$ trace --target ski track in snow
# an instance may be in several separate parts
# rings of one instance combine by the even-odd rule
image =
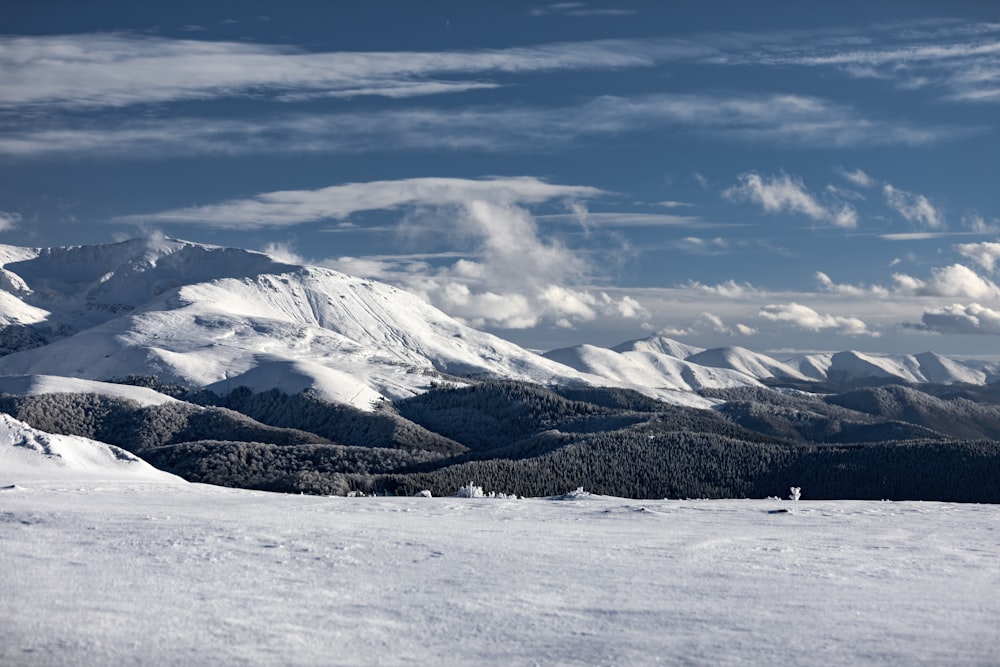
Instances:
[[[55,479],[19,481],[0,474],[0,665],[188,665],[192,664],[389,665],[997,665],[1000,654],[1000,506],[905,502],[732,500],[640,501],[591,496],[568,501],[435,498],[333,498],[281,495],[189,484]]]

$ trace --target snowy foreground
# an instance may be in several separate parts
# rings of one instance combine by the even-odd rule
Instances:
[[[422,665],[638,664],[711,665],[997,665],[1000,658],[1000,506],[931,503],[728,501],[636,501],[592,496],[560,501],[471,498],[332,498],[267,494],[161,480],[29,479],[0,490],[0,665],[189,665],[193,664]]]

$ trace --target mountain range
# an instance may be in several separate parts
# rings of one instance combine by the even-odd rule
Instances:
[[[410,294],[389,285],[324,268],[283,263],[262,253],[153,237],[105,245],[45,248],[0,247],[0,376],[49,376],[104,381],[153,376],[161,383],[223,392],[242,385],[258,392],[274,388],[291,394],[309,389],[326,400],[369,410],[382,401],[394,401],[421,393],[437,383],[489,378],[568,386],[605,386],[633,389],[648,396],[682,405],[707,408],[715,402],[696,393],[703,390],[781,383],[831,383],[841,387],[869,383],[920,383],[986,385],[1000,379],[1000,363],[957,361],[934,353],[876,356],[853,351],[807,355],[783,361],[739,347],[702,349],[657,335],[608,348],[583,345],[536,354],[493,335],[470,328]]]
[[[89,450],[85,457],[122,460],[134,454],[159,469],[192,481],[279,491],[346,494],[351,492],[450,493],[474,480],[491,490],[524,495],[552,495],[583,486],[602,494],[633,497],[759,497],[786,493],[790,483],[808,487],[811,497],[929,499],[999,503],[1000,451],[1000,366],[933,354],[877,356],[854,351],[808,355],[781,360],[739,347],[701,349],[658,334],[607,348],[584,344],[539,354],[465,325],[403,290],[321,267],[287,264],[259,252],[153,237],[106,245],[53,248],[0,247],[0,410],[14,455],[25,458],[24,441],[37,456],[70,459],[73,446]],[[80,437],[109,446],[100,455]]]

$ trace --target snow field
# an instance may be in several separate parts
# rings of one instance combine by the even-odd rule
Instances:
[[[0,492],[0,571],[8,574],[0,591],[0,664],[63,665],[287,664],[292,665],[587,665],[606,664],[725,665],[991,665],[1000,653],[1000,507],[927,503],[743,501],[638,501],[592,496],[563,501],[474,498],[332,498],[280,495],[196,485],[67,480],[24,482]]]

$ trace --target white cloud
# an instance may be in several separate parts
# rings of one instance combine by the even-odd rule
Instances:
[[[726,336],[743,335],[753,335],[757,333],[757,329],[741,323],[730,326],[719,316],[713,313],[707,312],[701,312],[689,331],[695,331],[706,328],[714,334]]]
[[[981,243],[960,244],[956,246],[956,250],[962,255],[968,258],[991,273],[996,269],[1000,260],[1000,243],[994,242],[983,242]]]
[[[0,211],[0,231],[8,231],[14,229],[20,224],[22,217],[20,213],[14,212]]]
[[[989,308],[976,303],[967,305],[955,304],[948,306],[924,311],[921,328],[943,334],[967,334],[1000,335],[1000,311]]]
[[[725,324],[721,318],[709,312],[704,312],[699,315],[699,320],[708,325],[715,334],[726,334],[730,332],[730,330]]]
[[[293,114],[246,120],[178,117],[68,125],[66,119],[42,122],[34,118],[17,122],[0,134],[0,155],[31,156],[81,152],[99,156],[122,155],[155,157],[167,154],[248,154],[265,152],[348,153],[393,150],[443,149],[505,151],[530,148],[534,151],[555,150],[587,136],[615,135],[658,128],[689,127],[711,139],[777,143],[796,146],[835,147],[926,144],[970,133],[969,127],[932,127],[875,121],[821,99],[787,95],[741,96],[659,94],[630,98],[607,96],[562,108],[476,107],[457,109],[417,108],[318,114]]]
[[[452,178],[422,178],[342,184],[316,190],[294,190],[263,193],[250,198],[231,200],[222,203],[125,216],[115,219],[116,222],[164,222],[202,225],[210,227],[240,229],[279,227],[332,219],[342,219],[353,213],[366,210],[395,209],[408,206],[461,206],[482,201],[498,202],[502,204],[537,203],[560,198],[586,198],[600,195],[601,191],[593,187],[554,185],[532,177],[511,177],[476,180]]]
[[[852,42],[836,31],[806,31],[753,35],[742,33],[693,35],[682,39],[616,39],[543,44],[503,49],[473,49],[431,52],[309,52],[286,46],[157,37],[112,33],[1,37],[0,42],[0,105],[116,106],[239,96],[316,94],[337,96],[374,95],[426,95],[497,85],[481,77],[504,73],[644,67],[675,60],[710,65],[741,63],[762,66],[827,67],[911,88],[944,85],[951,100],[1000,102],[1000,71],[996,24],[968,24],[965,32],[941,28],[918,37],[884,28],[863,29]],[[601,7],[569,2],[543,5],[528,11],[532,15],[622,16],[636,13],[634,9],[619,6]],[[793,115],[789,124],[801,123]]]
[[[846,180],[859,187],[869,188],[875,185],[876,181],[863,171],[860,169],[856,169],[853,171],[839,170],[840,175]]]
[[[692,254],[715,255],[724,253],[728,251],[730,246],[729,242],[720,236],[712,239],[705,239],[697,237],[687,237],[678,241],[674,244],[678,249]]]
[[[842,334],[878,336],[877,332],[871,332],[865,322],[855,317],[846,317],[827,314],[821,314],[807,306],[796,303],[770,304],[761,308],[758,314],[763,319],[779,322],[787,322],[807,331],[817,331],[830,329]]]
[[[435,238],[445,222],[455,250],[443,253],[354,258],[348,257],[317,262],[346,273],[380,279],[411,291],[455,317],[478,327],[529,328],[547,322],[559,327],[568,327],[600,317],[641,319],[646,313],[640,302],[625,295],[616,298],[579,286],[602,270],[558,242],[542,238],[535,219],[524,205],[563,197],[600,195],[594,188],[551,185],[537,179],[524,177],[475,181],[459,179],[412,179],[403,181],[350,184],[320,190],[280,192],[208,207],[165,212],[150,217],[163,221],[199,222],[224,227],[238,227],[241,221],[259,226],[291,225],[303,221],[342,217],[356,211],[380,208],[405,208],[400,224],[413,241]],[[306,263],[288,244],[272,243],[264,251],[279,260]]]
[[[920,224],[931,229],[941,228],[944,224],[942,215],[925,196],[912,193],[896,188],[889,184],[884,184],[883,191],[887,204],[908,221]]]
[[[611,297],[602,292],[602,298],[608,303],[614,303],[618,314],[623,318],[632,319],[643,317],[648,317],[648,314],[641,304],[635,299],[627,295],[623,296],[620,300],[616,302],[612,301]]]
[[[942,232],[910,232],[906,233],[894,233],[880,234],[879,238],[890,241],[902,241],[925,240],[937,239],[947,236],[952,236],[952,233]]]
[[[835,283],[825,272],[816,272],[815,276],[822,289],[827,292],[854,297],[873,297],[883,298],[889,296],[889,290],[881,286],[860,286]]]
[[[714,57],[715,62],[738,63],[762,66],[789,67],[793,66],[834,68],[852,77],[891,82],[900,90],[937,89],[947,91],[945,98],[953,101],[984,102],[1000,102],[1000,40],[1000,24],[984,22],[942,22],[936,26],[915,27],[886,24],[859,31],[849,40],[841,32],[829,30],[790,32],[748,38]]]
[[[854,208],[848,204],[841,203],[830,206],[823,205],[807,190],[802,181],[783,173],[777,176],[766,177],[754,172],[749,172],[739,176],[740,184],[729,188],[723,192],[724,196],[733,201],[741,201],[748,200],[761,205],[766,212],[775,213],[789,212],[802,214],[816,221],[828,222],[840,227],[852,228],[857,226],[857,214]]]
[[[927,281],[904,274],[894,274],[893,279],[897,286],[897,292],[906,295],[981,299],[991,299],[1000,298],[1000,287],[991,281],[980,276],[966,266],[959,264],[954,264],[949,266],[933,269],[931,278]]]
[[[432,78],[459,75],[650,66],[660,60],[703,53],[704,47],[666,40],[613,40],[547,44],[531,47],[432,52],[305,52],[288,46],[173,39],[109,33],[70,35],[0,37],[0,106],[51,105],[74,107],[119,106],[249,95],[311,93],[348,97],[362,94],[395,96],[443,92],[482,87],[483,81],[436,80]]]
[[[539,220],[547,222],[583,224],[588,228],[607,227],[649,227],[672,226],[687,226],[700,224],[704,221],[696,216],[685,216],[657,213],[611,212],[575,211],[568,214],[550,214],[538,216]]]
[[[689,281],[682,287],[706,295],[719,296],[727,298],[744,298],[753,295],[757,295],[761,292],[755,287],[749,283],[738,283],[731,279],[716,285],[708,285],[695,281]]]
[[[989,222],[980,214],[974,212],[962,216],[962,221],[963,225],[975,233],[988,233],[993,234],[1000,233],[1000,220],[996,219]]]
[[[636,14],[637,10],[622,8],[587,8],[585,3],[579,2],[563,2],[559,3],[553,3],[531,9],[528,13],[531,16],[538,17],[556,14],[580,17],[597,16],[624,16]]]
[[[280,262],[296,265],[306,265],[310,262],[294,251],[292,243],[285,243],[273,242],[266,245],[262,251],[273,259]]]

